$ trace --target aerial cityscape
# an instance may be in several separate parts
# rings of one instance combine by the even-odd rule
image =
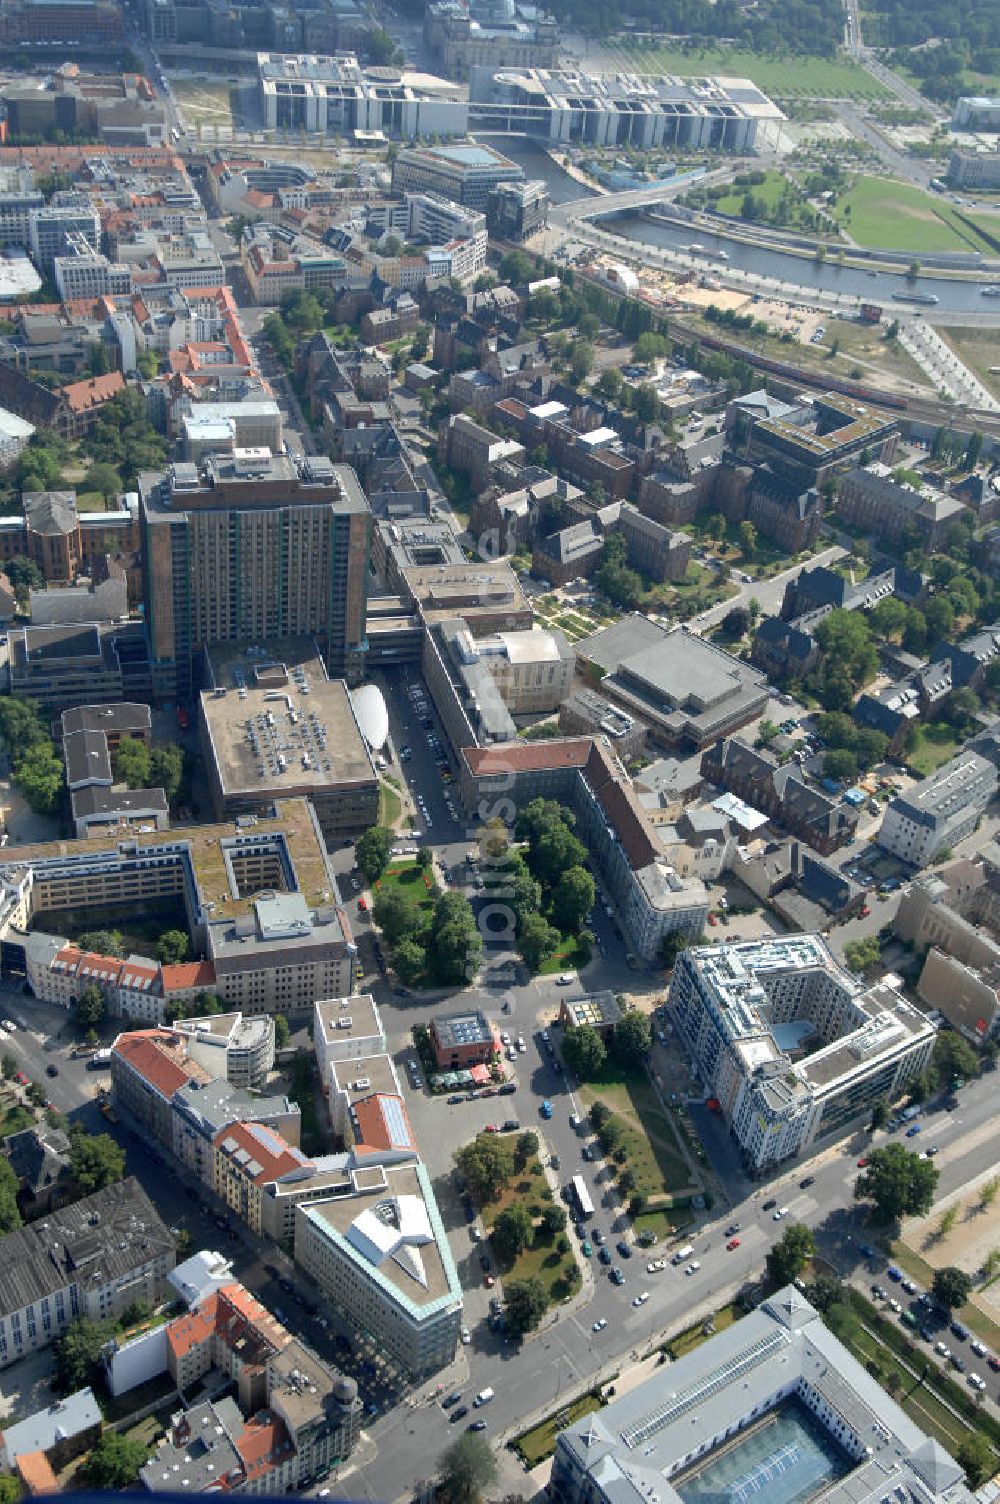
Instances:
[[[990,1504],[1000,1500],[1000,1157],[993,1097],[1000,1054],[1000,5],[808,0],[0,0],[0,1504],[60,1494],[225,1493],[398,1504]]]

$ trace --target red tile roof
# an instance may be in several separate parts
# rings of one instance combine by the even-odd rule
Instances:
[[[163,1030],[135,1031],[118,1037],[114,1046],[114,1055],[124,1061],[165,1099],[169,1100],[183,1086],[192,1080],[208,1082],[211,1078],[200,1066],[186,1058],[183,1039],[179,1036]]]
[[[290,1456],[291,1442],[284,1421],[271,1411],[262,1411],[246,1421],[243,1431],[233,1439],[245,1468],[248,1482],[258,1479]]]
[[[366,1149],[410,1149],[415,1151],[417,1146],[402,1098],[395,1094],[377,1093],[355,1104],[352,1111],[359,1147]]]
[[[184,990],[194,987],[206,988],[214,986],[216,978],[214,965],[210,960],[172,965],[161,966],[161,982],[164,994],[177,990]]]
[[[313,1163],[298,1149],[293,1147],[275,1130],[260,1123],[248,1122],[235,1122],[220,1130],[212,1141],[228,1160],[257,1184],[267,1184],[299,1171],[314,1169]]]
[[[486,747],[469,747],[462,749],[462,754],[469,769],[473,776],[499,776],[511,772],[541,771],[569,767],[585,768],[593,745],[592,738],[561,739],[532,743],[515,743]]]
[[[113,371],[104,375],[69,384],[61,389],[61,394],[72,411],[79,413],[86,412],[102,404],[127,387],[121,371]]]
[[[44,1451],[20,1453],[14,1464],[29,1495],[54,1495],[61,1492],[60,1485]]]
[[[217,1296],[213,1294],[206,1298],[196,1310],[190,1311],[168,1323],[166,1327],[166,1341],[176,1362],[182,1359],[193,1349],[209,1341],[215,1329]]]

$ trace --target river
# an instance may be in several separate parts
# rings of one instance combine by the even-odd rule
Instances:
[[[604,222],[603,228],[626,239],[678,251],[694,241],[728,250],[728,263],[706,263],[705,270],[723,275],[742,270],[791,284],[797,288],[843,294],[883,305],[888,313],[933,316],[952,313],[1000,315],[1000,300],[981,298],[977,284],[926,275],[912,280],[900,273],[882,271],[875,275],[858,267],[840,266],[833,259],[818,264],[810,258],[713,235],[701,225],[686,227],[654,222],[636,213]],[[499,135],[491,138],[496,148],[523,166],[528,177],[544,180],[556,205],[593,196],[554,162],[540,145],[527,137]],[[919,305],[893,299],[892,292],[934,293],[939,299],[937,305]],[[982,281],[990,281],[990,272],[983,271]]]

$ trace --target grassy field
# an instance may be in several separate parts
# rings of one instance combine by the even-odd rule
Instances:
[[[530,1430],[522,1434],[512,1445],[529,1471],[554,1453],[558,1433],[584,1417],[602,1408],[602,1402],[595,1393],[588,1393],[574,1400]]]
[[[231,87],[228,82],[215,79],[194,78],[167,73],[167,78],[174,96],[189,127],[195,129],[203,125],[233,127],[233,115]]]
[[[547,1235],[537,1228],[535,1241],[531,1248],[524,1249],[511,1263],[504,1263],[497,1259],[497,1266],[503,1278],[518,1279],[538,1277],[545,1287],[551,1302],[557,1303],[568,1298],[577,1286],[571,1282],[579,1270],[572,1248],[561,1254],[556,1244],[567,1234]],[[552,1202],[553,1196],[538,1158],[530,1162],[520,1174],[516,1174],[499,1199],[481,1208],[481,1217],[487,1232],[491,1229],[499,1213],[517,1203],[524,1204],[535,1219],[539,1218],[546,1205]]]
[[[964,226],[950,207],[938,196],[896,181],[862,175],[838,201],[831,212],[858,245],[910,252],[918,259],[922,253],[958,251],[989,251],[988,244],[972,230]]]
[[[952,728],[942,723],[929,723],[916,728],[916,746],[913,752],[905,757],[907,765],[917,776],[926,777],[954,756],[959,744]]]
[[[714,208],[720,213],[730,215],[739,215],[745,193],[749,191],[757,198],[763,200],[770,210],[775,208],[785,189],[787,181],[785,175],[772,169],[767,169],[765,182],[749,189],[737,186],[729,193],[714,202]]]
[[[401,802],[398,792],[385,781],[381,781],[379,788],[379,823],[390,829],[394,828],[401,814]]]
[[[1000,374],[990,374],[990,366],[1000,366],[1000,351],[995,330],[963,327],[944,327],[940,331],[942,337],[975,373],[994,396],[1000,397]]]
[[[623,1126],[626,1163],[635,1176],[635,1193],[646,1197],[647,1205],[636,1225],[643,1230],[654,1231],[660,1239],[674,1231],[677,1219],[670,1213],[673,1196],[682,1196],[700,1188],[692,1185],[692,1176],[672,1122],[664,1111],[649,1078],[642,1072],[625,1073],[610,1060],[599,1076],[581,1086],[580,1093],[587,1108],[596,1100],[603,1101]]]
[[[832,98],[885,99],[890,92],[857,64],[842,60],[813,57],[759,55],[755,53],[727,47],[679,48],[634,44],[630,47],[622,45],[618,50],[632,58],[636,72],[666,72],[684,76],[725,75],[749,78],[768,94],[780,98]]]

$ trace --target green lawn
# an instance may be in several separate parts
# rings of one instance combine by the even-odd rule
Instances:
[[[916,745],[913,752],[906,755],[906,765],[915,774],[925,777],[952,758],[958,749],[959,742],[952,728],[942,723],[930,723],[919,726],[916,730]]]
[[[558,1433],[584,1417],[602,1408],[602,1402],[596,1394],[588,1393],[576,1399],[515,1440],[513,1447],[528,1469],[532,1469],[554,1453]]]
[[[556,1245],[565,1234],[553,1236],[544,1234],[538,1229],[533,1247],[523,1250],[510,1264],[495,1260],[503,1278],[516,1279],[538,1277],[546,1289],[550,1302],[558,1303],[568,1298],[578,1286],[571,1282],[578,1268],[572,1248],[561,1254]],[[482,1207],[480,1216],[488,1233],[500,1212],[517,1203],[523,1203],[536,1220],[554,1198],[538,1158],[529,1163],[523,1171],[515,1175],[499,1199]]]
[[[544,961],[540,969],[540,975],[550,975],[564,971],[573,970],[583,963],[578,959],[576,936],[563,936],[555,952]]]
[[[693,1326],[683,1331],[675,1338],[671,1339],[667,1345],[669,1353],[675,1361],[696,1348],[709,1338],[704,1331],[705,1321],[700,1321]],[[731,1326],[739,1318],[732,1304],[728,1304],[715,1313],[713,1319],[716,1334]]]
[[[883,99],[890,97],[889,91],[858,65],[845,60],[813,57],[763,55],[724,46],[686,48],[663,46],[646,47],[639,44],[622,44],[618,50],[633,56],[635,71],[642,73],[662,72],[688,76],[725,75],[749,78],[768,94],[781,98],[834,98]]]
[[[393,829],[401,814],[401,802],[398,793],[384,780],[379,787],[379,822],[382,826]]]
[[[733,191],[714,202],[714,207],[719,213],[739,216],[744,196],[747,192],[764,201],[769,209],[774,209],[782,196],[788,182],[783,174],[768,168],[764,183],[750,187],[734,186]]]
[[[963,225],[954,211],[939,196],[893,180],[861,175],[831,210],[834,217],[860,246],[911,252],[918,259],[922,253],[957,251],[990,251],[987,243],[971,229]]]
[[[425,921],[429,921],[436,901],[427,885],[434,886],[431,873],[426,877],[414,860],[394,862],[374,885],[373,902],[381,894],[392,888],[401,893],[411,907],[423,913]],[[437,986],[428,973],[424,972],[410,984],[416,988]]]
[[[16,1105],[6,1110],[0,1122],[0,1138],[5,1138],[10,1135],[34,1126],[35,1122],[34,1114],[28,1109],[20,1105]]]
[[[635,1192],[646,1197],[647,1206],[637,1223],[641,1230],[654,1231],[660,1239],[675,1230],[678,1220],[673,1208],[673,1197],[683,1198],[701,1187],[692,1184],[691,1173],[680,1146],[674,1125],[662,1107],[648,1076],[642,1070],[627,1074],[609,1060],[600,1076],[581,1086],[580,1092],[587,1109],[598,1098],[605,1103],[623,1126],[627,1165],[635,1175]]]

